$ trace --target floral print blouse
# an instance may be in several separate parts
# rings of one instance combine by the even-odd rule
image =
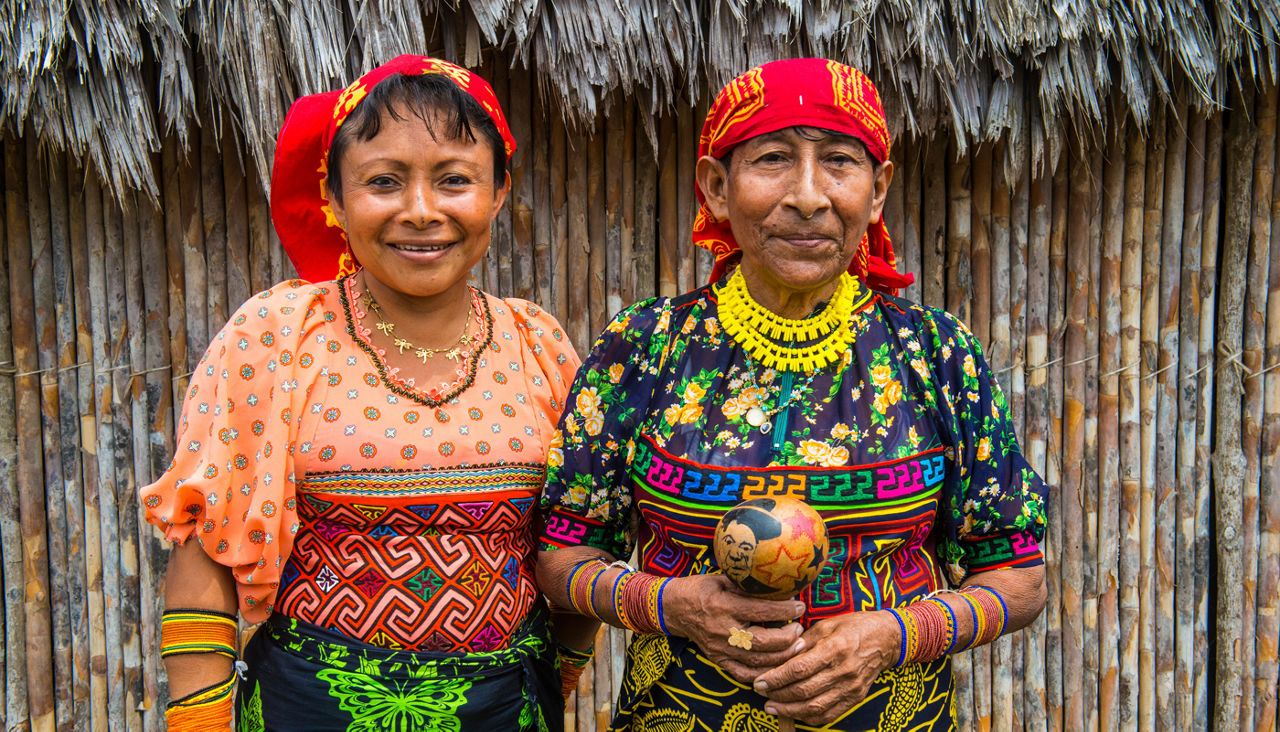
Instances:
[[[1046,488],[1019,451],[1006,403],[971,332],[952,315],[860,287],[852,322],[856,341],[841,360],[808,378],[775,372],[752,363],[719,325],[715,290],[710,285],[679,297],[643,301],[618,314],[598,340],[576,377],[548,459],[549,475],[541,501],[548,516],[542,538],[543,549],[588,544],[626,558],[638,541],[643,569],[668,577],[716,570],[710,541],[719,516],[742,499],[788,494],[811,503],[828,523],[831,561],[801,597],[809,607],[806,620],[904,604],[940,587],[944,574],[957,585],[970,573],[1040,564]],[[769,415],[765,432],[751,424],[761,416],[753,407]]]

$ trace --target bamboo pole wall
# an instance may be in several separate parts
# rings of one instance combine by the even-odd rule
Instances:
[[[902,264],[918,277],[906,296],[961,314],[981,338],[992,369],[1007,395],[1025,454],[1051,485],[1047,609],[1028,630],[956,659],[958,719],[965,730],[1275,729],[1280,596],[1280,183],[1276,178],[1278,92],[1237,90],[1232,110],[1205,118],[1180,105],[1160,110],[1145,130],[1122,119],[1071,143],[1053,159],[1033,115],[1025,121],[1023,159],[1011,160],[1004,141],[959,152],[947,137],[897,139],[887,219]],[[162,186],[158,201],[107,190],[74,159],[42,148],[31,130],[4,135],[0,255],[0,571],[3,581],[4,729],[157,730],[167,692],[156,648],[166,546],[140,518],[135,492],[169,463],[180,395],[208,340],[242,300],[292,273],[271,228],[266,194],[230,139],[216,139],[207,125],[184,153],[172,138],[153,159]],[[640,298],[681,293],[703,282],[711,263],[688,243],[694,212],[692,166],[705,100],[655,121],[651,140],[645,110],[617,103],[589,129],[566,128],[556,103],[532,87],[531,74],[485,55],[482,66],[508,112],[520,148],[512,164],[513,191],[475,280],[495,294],[533,299],[558,316],[582,353],[614,312]],[[595,661],[565,712],[570,730],[604,729],[624,670],[625,633],[602,630]]]

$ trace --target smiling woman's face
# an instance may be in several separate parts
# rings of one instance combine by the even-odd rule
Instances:
[[[715,158],[704,157],[698,161],[698,180],[711,213],[728,221],[742,252],[741,267],[749,282],[757,282],[781,293],[813,291],[831,284],[849,267],[870,221],[879,219],[892,175],[892,163],[878,165],[861,143],[853,137],[790,128],[752,138],[734,148],[726,166]]]
[[[333,197],[334,212],[346,232],[354,256],[365,269],[365,273],[387,287],[409,297],[431,297],[460,286],[489,246],[491,226],[509,191],[508,181],[494,181],[494,152],[487,142],[448,138],[440,133],[447,126],[433,118],[434,137],[421,117],[407,112],[394,116],[384,113],[378,134],[367,140],[353,140],[343,153],[341,167],[341,197]]]

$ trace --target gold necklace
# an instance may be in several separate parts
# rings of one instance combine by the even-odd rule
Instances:
[[[812,372],[838,361],[854,339],[849,322],[860,288],[858,281],[847,273],[842,273],[835,291],[822,312],[812,318],[788,319],[773,313],[752,298],[740,270],[737,270],[724,285],[717,288],[720,321],[726,332],[757,362],[768,368],[796,373]]]
[[[462,333],[453,345],[441,348],[433,348],[420,346],[394,334],[395,325],[384,318],[381,308],[366,283],[364,290],[368,309],[375,315],[378,321],[375,327],[393,340],[393,344],[399,349],[399,353],[403,354],[407,350],[413,350],[415,356],[420,358],[424,364],[436,355],[443,354],[457,363],[464,353],[472,349],[468,348],[478,336],[470,334],[470,312],[464,321]],[[472,304],[474,309],[474,291]]]

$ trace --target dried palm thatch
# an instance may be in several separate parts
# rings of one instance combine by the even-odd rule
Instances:
[[[650,114],[641,121],[656,146],[655,116],[677,105],[692,105],[748,67],[774,58],[807,54],[838,59],[868,70],[886,95],[895,130],[929,134],[948,128],[961,155],[969,146],[1008,137],[1002,164],[1011,179],[1027,156],[1030,136],[1045,137],[1044,151],[1055,160],[1064,143],[1064,121],[1099,138],[1108,116],[1104,101],[1115,91],[1139,126],[1179,87],[1194,111],[1209,112],[1223,104],[1229,80],[1274,80],[1280,70],[1280,6],[1271,0],[1032,0],[1004,3],[801,0],[632,0],[603,3],[586,0],[301,0],[285,3],[248,0],[54,0],[34,3],[0,2],[0,64],[4,88],[0,123],[20,130],[29,124],[44,144],[94,163],[118,198],[131,189],[158,194],[151,156],[171,132],[185,148],[201,120],[228,119],[262,172],[269,170],[276,131],[291,100],[300,95],[328,89],[399,53],[430,51],[475,67],[482,45],[510,47],[512,63],[532,70],[541,93],[558,99],[570,124],[589,124],[617,94],[635,95]],[[197,97],[223,114],[198,116]]]

